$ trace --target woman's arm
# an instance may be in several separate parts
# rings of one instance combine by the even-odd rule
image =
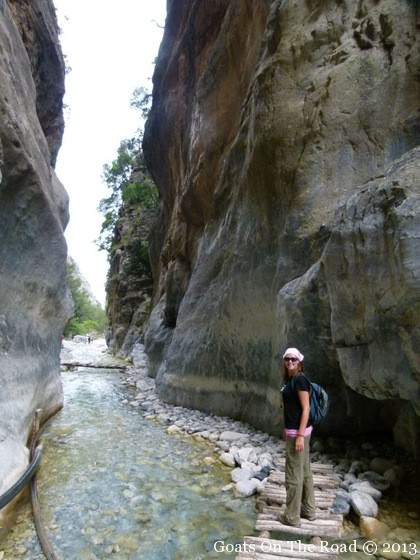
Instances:
[[[309,418],[310,409],[309,398],[309,391],[297,391],[302,410],[298,433],[299,434],[296,439],[296,451],[303,451],[304,447],[304,434]]]

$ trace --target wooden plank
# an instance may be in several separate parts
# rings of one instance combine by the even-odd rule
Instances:
[[[342,525],[322,525],[316,521],[312,522],[301,520],[301,524],[299,528],[281,524],[279,521],[261,519],[257,518],[256,526],[256,530],[262,532],[262,531],[277,532],[285,532],[296,535],[319,536],[340,537],[342,533]]]
[[[313,475],[314,486],[318,487],[333,488],[337,488],[341,482],[338,478],[325,475]],[[268,478],[268,482],[279,484],[285,484],[285,473],[280,471],[273,471]]]
[[[274,484],[268,481],[265,485],[262,494],[274,492],[281,494],[286,493],[286,489],[285,486],[281,486],[277,484]],[[331,498],[335,499],[337,492],[333,489],[325,489],[321,490],[316,488],[314,488],[315,497],[324,498]]]
[[[343,521],[343,514],[337,513],[333,513],[329,511],[325,510],[317,509],[316,514],[317,519],[333,519],[342,523]],[[273,506],[265,505],[261,513],[267,515],[276,516],[284,510],[278,506]]]
[[[316,463],[318,462],[311,462],[311,468],[313,473],[324,473],[334,474],[334,469],[332,465],[330,464]],[[280,458],[277,462],[277,463],[281,468],[283,471],[285,467],[285,458]]]

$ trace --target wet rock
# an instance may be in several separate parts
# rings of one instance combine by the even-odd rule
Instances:
[[[353,509],[358,516],[373,517],[377,517],[378,511],[378,506],[374,499],[368,494],[359,491],[355,491],[350,493],[350,502]]]

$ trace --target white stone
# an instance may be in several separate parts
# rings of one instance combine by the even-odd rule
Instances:
[[[230,467],[235,467],[236,463],[234,458],[232,454],[224,452],[220,454],[219,458],[222,463]]]
[[[251,479],[254,473],[246,469],[243,469],[238,467],[238,468],[233,469],[231,473],[231,480],[236,483],[237,482]]]
[[[245,462],[257,463],[258,458],[254,448],[249,446],[246,447],[240,448],[234,455],[235,461],[240,465],[241,465]]]
[[[167,428],[167,433],[170,434],[178,433],[182,432],[181,428],[175,425],[172,425]]]
[[[225,431],[220,434],[220,439],[226,441],[235,441],[243,439],[248,438],[248,436],[249,435],[234,431]]]
[[[235,486],[235,493],[242,497],[248,497],[258,492],[261,482],[256,479],[251,479],[247,480],[238,481]]]

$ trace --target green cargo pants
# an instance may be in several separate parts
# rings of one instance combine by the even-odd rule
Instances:
[[[310,463],[310,455],[309,451],[310,435],[304,438],[304,450],[298,453],[295,449],[296,438],[290,437],[286,437],[286,492],[287,492],[285,517],[291,524],[299,524],[301,516],[314,516],[316,508],[314,493],[312,473]]]

